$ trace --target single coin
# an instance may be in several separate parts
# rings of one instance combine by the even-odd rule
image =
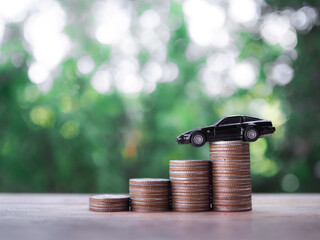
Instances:
[[[216,157],[238,157],[236,158],[243,156],[245,156],[247,159],[248,155],[250,158],[250,152],[246,151],[231,151],[223,150],[225,151],[219,150],[217,151],[211,151],[209,152],[209,156]],[[211,157],[210,160],[212,160]]]
[[[213,177],[213,179],[228,178],[251,178],[251,175],[247,173],[215,173]]]
[[[135,199],[130,202],[131,205],[136,204],[153,205],[159,205],[163,204],[161,205],[169,204],[170,200],[171,199],[160,199],[152,200],[148,199],[150,200],[144,199]]]
[[[233,184],[235,185],[229,184],[220,185],[218,184],[213,184],[212,187],[212,189],[230,188],[234,189],[243,188],[250,188],[251,190],[251,184]]]
[[[169,208],[170,204],[169,203],[165,204],[156,204],[152,203],[148,204],[140,203],[135,203],[130,205],[132,206],[130,207],[148,207],[153,208],[151,207],[160,208]]]
[[[241,180],[235,181],[230,181],[224,180],[226,181],[212,181],[212,185],[211,188],[220,187],[234,188],[235,187],[251,187],[251,181],[248,180],[244,181],[239,181]]]
[[[240,169],[236,170],[218,170],[212,171],[212,174],[215,175],[221,175],[226,174],[235,175],[239,174],[237,175],[244,175],[242,174],[250,175],[250,169],[248,170],[249,169],[245,170],[241,170]]]
[[[209,199],[211,195],[208,193],[209,194],[198,195],[200,196],[192,195],[175,195],[177,194],[172,195],[171,200],[179,199],[190,200],[194,200],[192,199],[199,200],[204,200]]]
[[[252,192],[251,190],[243,191],[223,191],[222,189],[222,191],[214,189],[213,188],[212,193],[215,197],[216,196],[244,196],[250,195],[251,197]]]
[[[210,169],[211,164],[210,162],[210,165],[198,166],[176,166],[170,165],[170,171],[182,171],[186,170],[195,171],[207,171],[205,170]]]
[[[217,180],[223,178],[228,178],[232,179],[233,178],[237,178],[241,179],[246,178],[250,180],[251,179],[251,175],[249,174],[234,174],[226,173],[224,174],[213,174],[212,179],[213,180]],[[248,181],[248,183],[251,183],[251,181]]]
[[[215,162],[220,162],[237,163],[246,163],[250,162],[250,158],[247,156],[212,156],[212,158],[211,156],[212,164],[213,166]]]
[[[189,173],[191,172],[187,173],[174,173],[170,172],[170,178],[174,177],[185,178],[190,178],[188,177],[195,178],[210,178],[208,177],[212,175],[211,174],[210,172],[204,173]]]
[[[169,187],[170,185],[168,184],[164,186],[152,185],[131,185],[133,184],[129,185],[129,189],[144,191],[148,191],[150,192],[155,191],[153,192],[158,191],[166,191]]]
[[[183,180],[188,181],[197,180],[202,181],[200,180],[205,180],[209,181],[209,176],[204,177],[192,176],[180,177],[170,176],[170,180],[178,180],[185,181]]]
[[[232,175],[228,176],[224,175],[225,176],[219,175],[221,176],[215,175],[212,180],[213,181],[227,180],[230,181],[251,181],[251,176],[230,176]]]
[[[151,196],[146,195],[140,196],[142,195],[136,195],[132,194],[131,197],[131,199],[143,199],[145,201],[149,200],[148,201],[163,199],[169,199],[170,195]]]
[[[192,209],[178,208],[174,208],[176,209],[172,209],[173,211],[178,212],[205,212],[210,211],[210,208],[206,208]]]
[[[209,169],[206,171],[169,171],[169,174],[172,175],[187,175],[202,176],[206,176],[210,174],[211,172],[211,168],[209,171]]]
[[[239,178],[235,179],[235,178],[217,177],[218,178],[213,177],[212,180],[212,182],[213,184],[218,183],[251,183],[251,177],[249,178],[250,177],[244,178]]]
[[[211,183],[211,179],[209,180],[204,182],[194,181],[178,181],[180,182],[175,181],[173,185],[172,183],[171,189],[175,188],[175,187],[179,188],[177,187],[183,187],[193,189],[191,188],[196,188],[198,183],[200,189],[201,188],[209,188],[211,184],[209,183]]]
[[[210,204],[211,203],[201,204],[197,203],[193,203],[191,204],[172,204],[171,208],[173,209],[173,210],[178,208],[187,209],[207,209],[211,207]]]
[[[187,189],[185,188],[181,189],[177,189],[175,188],[171,190],[172,192],[172,194],[179,193],[193,193],[197,194],[198,193],[204,193],[210,191],[210,189],[209,188],[205,189]]]
[[[247,142],[245,142],[241,140],[236,140],[232,141],[221,141],[209,142],[210,147],[212,145],[230,145],[234,144],[245,145],[249,145],[249,143]]]
[[[170,164],[207,164],[211,161],[207,160],[170,160]]]
[[[154,202],[164,202],[169,201],[169,196],[163,196],[165,197],[160,197],[154,198],[150,197],[144,198],[146,197],[131,197],[131,202],[136,201]]]
[[[215,188],[211,191],[213,191],[213,194],[222,193],[232,193],[247,194],[251,193],[251,188],[249,188],[246,190],[239,189],[227,188],[222,189],[224,188],[219,189]]]
[[[149,198],[132,198],[132,199],[130,203],[134,202],[139,203],[139,202],[144,203],[167,203],[171,200],[168,198],[159,198],[155,199]]]
[[[168,212],[169,210],[169,208],[151,208],[139,207],[138,207],[131,208],[131,211],[136,212],[145,212],[143,213],[151,212],[149,213],[154,212]]]
[[[145,189],[141,189],[129,188],[129,193],[133,193],[138,194],[147,195],[151,194],[152,195],[158,195],[156,194],[160,195],[167,194],[170,192],[170,188],[169,187],[166,189],[161,190],[157,189],[149,190]]]
[[[210,194],[210,190],[209,189],[204,192],[197,192],[185,193],[173,192],[172,195],[179,196],[199,196],[206,195]]]
[[[172,209],[179,208],[185,208],[192,209],[197,208],[195,209],[200,208],[209,208],[211,207],[210,202],[200,203],[202,202],[180,202],[178,203],[172,203],[171,207]]]
[[[221,199],[213,201],[213,204],[216,205],[240,205],[251,204],[251,199],[237,200],[231,199],[233,200],[225,199]]]
[[[217,149],[235,150],[239,149],[240,150],[249,150],[249,146],[247,145],[238,145],[232,144],[234,145],[229,145],[221,146],[223,145],[217,146],[218,145],[214,146],[210,145],[209,147],[209,151]]]
[[[226,194],[232,193],[233,194],[251,194],[252,192],[251,193],[251,188],[246,188],[249,190],[241,190],[238,188],[213,188],[212,191],[212,193],[215,195],[227,193]]]
[[[171,192],[174,191],[200,191],[200,192],[207,191],[211,189],[211,187],[209,184],[208,186],[202,187],[197,188],[193,186],[190,187],[186,186],[176,186],[171,188]]]
[[[184,184],[180,185],[182,184],[177,185],[179,184],[175,184],[171,186],[171,190],[174,189],[179,189],[196,190],[209,189],[210,187],[210,185],[208,184],[203,184],[199,185],[195,184],[191,184],[187,185]]]
[[[129,194],[101,194],[97,195],[93,195],[88,198],[91,200],[102,200],[106,201],[111,200],[117,200],[121,199],[125,200],[129,199]]]
[[[218,146],[211,146],[213,145],[209,146],[209,150],[231,150],[235,151],[240,150],[245,150],[249,151],[249,146],[247,145],[234,145]]]
[[[90,211],[99,212],[116,212],[125,211],[129,211],[129,206],[126,208],[104,208],[90,207],[89,205],[89,209]]]
[[[241,172],[245,171],[250,172],[250,167],[248,166],[240,166],[236,167],[222,166],[218,166],[220,167],[216,167],[212,169],[211,173],[213,174],[217,172],[219,173],[220,172],[224,172],[228,171],[232,172],[236,172],[240,171]]]
[[[167,212],[171,210],[167,209],[161,209],[163,208],[157,209],[151,209],[137,208],[133,208],[135,209],[131,209],[131,211],[136,212],[147,213],[162,212]]]
[[[121,208],[129,206],[129,202],[123,203],[124,204],[118,203],[103,203],[91,202],[90,201],[89,206],[96,207],[106,208],[110,207],[113,208],[117,208],[117,207]]]
[[[192,200],[194,201],[188,200],[176,200],[171,202],[171,206],[180,205],[180,204],[189,205],[193,205],[191,206],[198,205],[204,205],[209,206],[210,204],[210,200],[208,199],[206,200]]]
[[[169,173],[172,174],[191,174],[200,175],[198,174],[203,175],[203,174],[205,175],[210,173],[210,169],[209,168],[203,171],[202,170],[200,171],[201,170],[189,171],[190,170],[176,171],[170,170]]]
[[[214,198],[213,201],[216,202],[225,202],[223,201],[229,202],[227,201],[234,202],[249,202],[247,201],[251,202],[251,196],[245,197],[234,196],[230,197],[232,196],[226,197],[218,196],[214,195],[213,198]]]
[[[209,177],[205,179],[201,178],[200,179],[198,178],[176,178],[175,177],[171,178],[171,181],[176,183],[174,183],[174,184],[182,186],[190,184],[197,184],[197,183],[202,185],[206,184],[210,185],[211,181],[211,177],[210,179]]]
[[[251,192],[251,187],[247,188],[224,188],[220,187],[222,188],[215,187],[214,189],[213,187],[213,192],[217,193],[220,192]]]
[[[205,179],[205,180],[210,178],[212,174],[213,173],[199,174],[174,174],[170,173],[170,179],[175,178],[183,178],[190,179],[188,178],[195,179]]]
[[[167,186],[169,183],[169,179],[155,178],[134,178],[129,180],[129,185],[142,186]]]
[[[241,161],[236,161],[218,160],[220,161],[216,160],[213,160],[212,169],[216,168],[217,167],[237,167],[235,168],[242,167],[250,167],[250,160],[246,159],[247,160],[240,162]]]
[[[89,197],[89,202],[106,203],[127,203],[129,200],[129,194],[101,194],[97,195],[93,195]]]
[[[225,168],[237,168],[235,169],[242,168],[250,168],[250,163],[249,161],[242,163],[231,163],[224,161],[222,162],[217,162],[213,163],[212,168],[212,170],[216,169]]]
[[[228,191],[222,191],[216,192],[218,191],[213,191],[212,193],[212,197],[216,199],[219,199],[218,195],[219,196],[222,198],[235,198],[248,197],[252,195],[252,192],[250,191],[246,191],[240,192],[232,191],[226,192]]]
[[[209,196],[205,198],[190,198],[184,197],[186,198],[180,197],[173,197],[171,200],[171,204],[178,203],[189,203],[187,204],[192,203],[210,203],[210,198]]]
[[[215,192],[217,192],[224,189],[228,190],[229,188],[229,190],[244,191],[251,191],[251,186],[244,186],[246,187],[240,186],[219,186],[221,187],[217,186],[212,186],[212,190]]]
[[[230,164],[238,165],[249,164],[250,162],[250,158],[243,158],[239,157],[235,158],[223,157],[218,157],[214,156],[216,157],[211,158],[212,163],[212,167],[213,167],[217,164]]]
[[[230,207],[232,208],[228,207],[213,207],[213,211],[229,212],[236,212],[247,211],[251,211],[252,209],[252,207],[238,207],[234,208]]]
[[[252,208],[252,205],[250,204],[246,204],[232,205],[228,203],[228,204],[223,205],[223,204],[218,205],[214,204],[213,205],[213,209],[220,208],[236,209],[248,208]]]

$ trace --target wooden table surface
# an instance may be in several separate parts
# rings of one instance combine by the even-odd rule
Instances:
[[[95,213],[88,210],[88,195],[62,194],[0,194],[0,239],[7,240],[13,239],[34,240],[39,239],[43,240],[48,239],[52,240],[75,239],[79,240],[86,239],[90,240],[101,239],[178,239],[235,239],[239,240],[258,239],[297,239],[301,240],[320,239],[320,194],[253,194],[253,212],[231,213],[208,212],[200,213],[179,213],[175,212],[157,213],[142,213],[130,212],[108,213]]]

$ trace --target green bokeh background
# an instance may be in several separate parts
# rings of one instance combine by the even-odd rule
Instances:
[[[201,82],[197,80],[198,72],[205,59],[191,62],[186,59],[185,53],[189,38],[185,21],[172,33],[168,45],[168,59],[179,67],[179,76],[175,81],[167,83],[158,83],[156,90],[149,94],[142,93],[134,97],[123,94],[115,90],[106,94],[100,94],[93,89],[89,81],[92,75],[84,76],[77,74],[77,58],[69,58],[61,64],[61,74],[55,78],[52,88],[48,93],[43,93],[38,90],[37,86],[29,81],[27,63],[18,69],[13,66],[9,58],[0,65],[0,192],[96,192],[107,193],[128,192],[128,178],[141,177],[161,177],[168,178],[168,165],[170,159],[208,159],[208,144],[201,148],[176,144],[175,139],[179,134],[193,128],[210,124],[229,114],[249,114],[249,104],[256,99],[264,99],[270,108],[264,109],[264,116],[273,121],[277,128],[276,134],[269,138],[265,138],[251,144],[252,174],[253,192],[283,192],[283,178],[289,174],[294,174],[300,183],[295,192],[320,192],[320,185],[316,166],[320,159],[320,106],[320,73],[319,69],[320,55],[320,28],[316,26],[306,34],[298,34],[298,43],[296,47],[298,58],[291,63],[295,73],[293,80],[285,86],[274,86],[270,92],[263,69],[267,63],[276,59],[280,54],[280,46],[272,46],[246,32],[241,33],[236,43],[241,52],[238,60],[254,57],[260,61],[260,69],[257,82],[253,88],[248,90],[239,89],[230,97],[210,97],[203,92]],[[92,56],[97,66],[109,58],[110,46],[98,44],[96,40],[85,37],[80,25],[71,25],[64,30],[74,40],[80,43],[78,51],[87,52]],[[9,56],[16,52],[23,52],[27,61],[33,58],[23,49],[23,40],[12,33],[12,39],[0,45],[1,54]],[[83,14],[92,1],[83,1],[74,9],[72,2],[59,1],[63,8],[78,15]],[[287,7],[300,8],[306,1],[272,1],[268,1],[272,9],[283,9]],[[171,2],[170,16],[176,15],[182,16],[181,3]],[[19,32],[23,24],[13,24],[9,26],[12,32]],[[319,1],[307,1],[314,6],[319,6]],[[144,63],[146,56],[140,53],[140,61]],[[142,4],[141,11],[151,6]]]

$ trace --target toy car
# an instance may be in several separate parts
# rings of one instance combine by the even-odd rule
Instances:
[[[184,133],[178,136],[175,140],[180,144],[190,144],[195,147],[199,147],[203,146],[206,142],[223,141],[241,140],[251,142],[255,142],[258,138],[273,135],[276,129],[272,125],[271,121],[261,119],[254,117],[239,115],[232,116],[228,116],[223,118],[213,125],[197,128]]]

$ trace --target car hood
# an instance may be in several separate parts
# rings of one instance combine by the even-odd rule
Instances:
[[[211,127],[215,125],[211,125],[209,126],[205,126],[193,129],[183,133],[179,135],[179,137],[184,135],[188,135],[195,131],[200,130],[204,128]]]

